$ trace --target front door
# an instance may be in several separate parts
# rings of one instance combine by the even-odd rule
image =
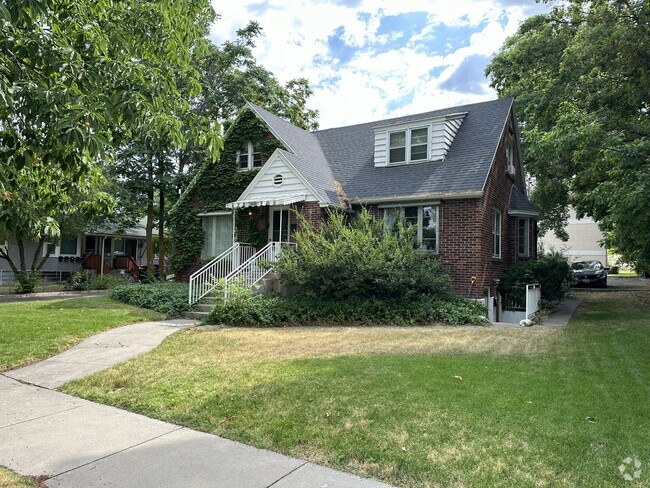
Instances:
[[[290,234],[290,216],[289,207],[270,207],[270,214],[269,240],[275,242],[288,242]]]

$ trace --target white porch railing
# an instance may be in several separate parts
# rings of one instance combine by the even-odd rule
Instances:
[[[225,278],[233,271],[239,268],[242,262],[246,262],[255,254],[256,250],[252,245],[240,243],[235,243],[233,246],[218,256],[191,275],[189,281],[189,304],[192,305],[215,289],[219,285],[219,280]]]
[[[272,269],[267,266],[263,266],[263,264],[272,263],[277,260],[283,246],[295,246],[295,243],[282,242],[269,242],[265,247],[260,250],[238,268],[233,270],[225,279],[224,290],[224,302],[230,298],[232,286],[235,284],[244,288],[250,288],[267,275]]]

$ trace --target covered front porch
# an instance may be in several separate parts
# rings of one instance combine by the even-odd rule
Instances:
[[[275,198],[267,198],[251,200],[239,200],[226,205],[230,210],[200,213],[205,236],[201,257],[205,265],[190,276],[190,304],[195,303],[218,287],[223,287],[224,299],[228,298],[233,284],[251,289],[273,270],[267,264],[276,261],[283,247],[295,245],[294,235],[300,225],[298,215],[311,222],[319,223],[322,217],[322,210],[318,202],[307,202],[304,195],[292,195]]]

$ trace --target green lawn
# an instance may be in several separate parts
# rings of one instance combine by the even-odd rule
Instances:
[[[155,311],[141,309],[118,302],[106,297],[56,300],[0,303],[0,371],[16,368],[54,355],[70,347],[90,335],[119,325],[146,320],[158,320],[165,317]]]
[[[568,327],[556,329],[425,328],[350,328],[224,329],[213,331],[186,330],[169,337],[157,350],[104,372],[64,386],[64,391],[152,416],[401,486],[418,487],[466,486],[493,487],[589,487],[624,486],[618,467],[628,455],[643,462],[642,478],[628,486],[650,486],[650,293],[641,292],[581,293],[585,300]]]
[[[17,474],[7,469],[0,466],[0,488],[38,488],[44,485],[36,479],[29,477],[24,477]]]

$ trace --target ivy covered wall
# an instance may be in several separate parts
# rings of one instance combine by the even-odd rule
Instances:
[[[237,167],[237,152],[245,143],[250,142],[260,146],[263,164],[277,148],[283,148],[282,144],[271,134],[266,126],[248,109],[244,109],[228,130],[224,139],[224,148],[218,160],[214,163],[205,163],[171,212],[169,222],[173,249],[170,260],[173,272],[181,276],[193,265],[199,262],[204,239],[204,234],[199,213],[226,209],[225,205],[236,200],[260,170],[239,171]],[[242,211],[237,216],[238,227],[240,222],[246,226]]]

